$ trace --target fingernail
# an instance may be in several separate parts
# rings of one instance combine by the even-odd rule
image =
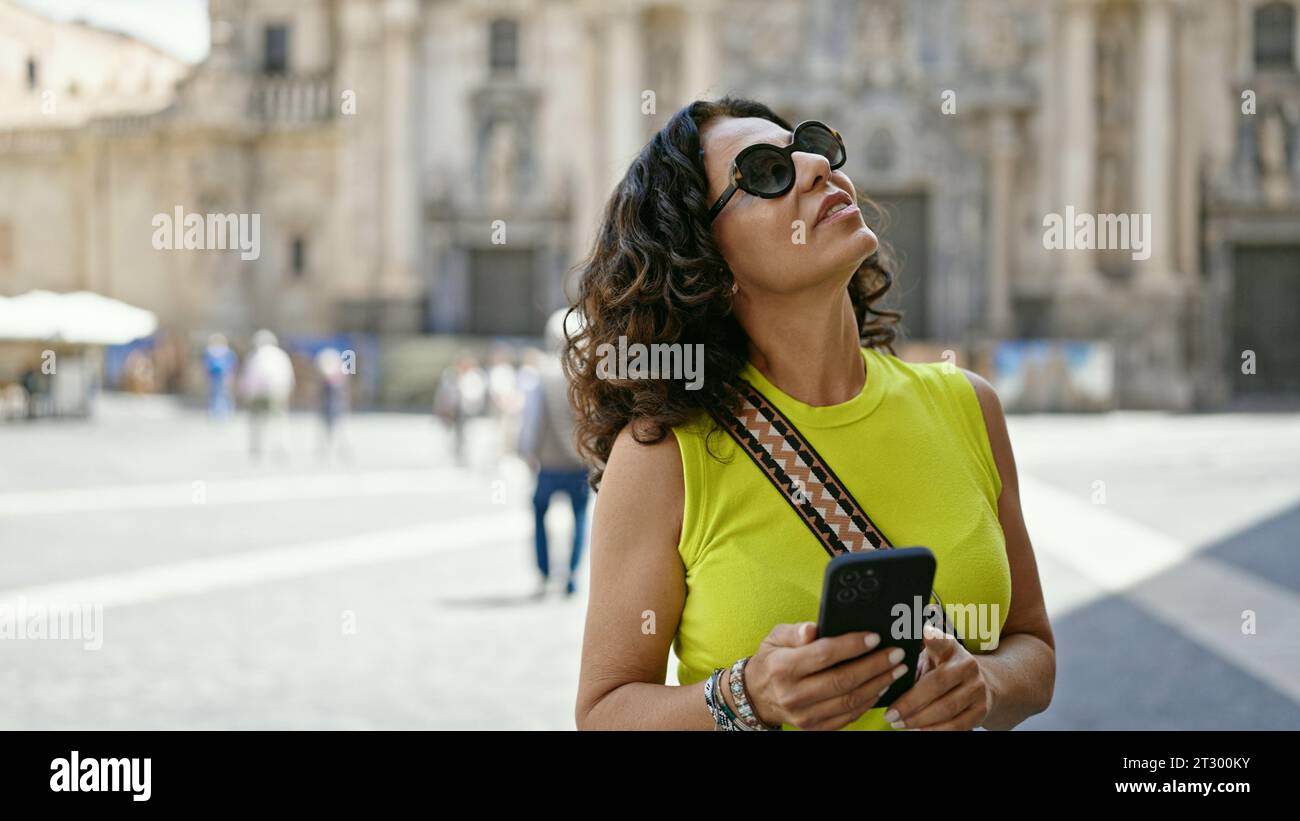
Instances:
[[[875,633],[870,633],[865,636],[864,642],[867,648],[870,649],[875,647],[880,643],[881,639],[879,635]]]
[[[888,659],[891,664],[897,664],[902,660],[905,654],[904,650],[901,648],[893,648],[888,655]]]
[[[895,680],[902,677],[906,673],[907,669],[906,665],[900,665],[893,669],[892,675]]]
[[[883,697],[883,696],[889,689],[891,685],[886,685],[879,693],[877,698]]]
[[[900,717],[898,712],[891,708],[884,716],[884,720],[892,725],[898,721]]]
[[[904,722],[902,720],[891,722],[891,726],[898,730],[906,729]]]

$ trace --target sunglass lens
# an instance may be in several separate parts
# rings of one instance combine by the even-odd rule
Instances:
[[[839,141],[833,132],[828,128],[819,124],[810,124],[800,131],[798,142],[798,150],[810,153],[816,153],[826,157],[833,168],[843,163],[844,157]]]
[[[750,153],[745,159],[742,175],[749,188],[756,193],[767,194],[774,194],[784,191],[790,184],[793,172],[793,166],[783,154],[775,150],[771,151],[762,150]]]

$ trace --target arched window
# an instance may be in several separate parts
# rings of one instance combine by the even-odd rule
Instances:
[[[1257,69],[1290,69],[1295,67],[1294,47],[1296,10],[1292,3],[1275,0],[1258,6],[1254,12],[1254,62]]]
[[[493,74],[510,74],[516,71],[518,64],[518,22],[511,19],[496,19],[491,22],[489,28],[489,64]]]

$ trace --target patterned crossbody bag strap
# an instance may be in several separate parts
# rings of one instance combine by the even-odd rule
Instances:
[[[711,414],[779,491],[832,558],[843,553],[872,549],[892,549],[892,544],[866,513],[832,469],[786,416],[750,383],[742,379],[740,383],[741,405],[735,415],[709,410]],[[932,599],[939,607],[945,632],[957,635],[937,592],[932,591]]]

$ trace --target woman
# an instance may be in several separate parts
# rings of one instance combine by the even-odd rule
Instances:
[[[898,313],[874,308],[892,279],[850,179],[841,170],[844,147],[837,134],[819,125],[794,135],[790,124],[757,102],[725,99],[692,104],[676,114],[637,156],[609,202],[592,255],[583,266],[577,305],[585,324],[565,352],[580,448],[595,467],[590,484],[600,492],[592,526],[590,593],[576,711],[578,728],[712,729],[749,705],[748,729],[1006,729],[1049,706],[1055,678],[1054,641],[1019,504],[1014,461],[998,399],[984,379],[946,363],[907,364],[891,355]],[[861,633],[816,639],[815,624],[828,554],[770,481],[708,417],[709,407],[734,408],[739,378],[756,387],[799,428],[895,546],[926,545],[938,559],[934,588],[948,607],[970,605],[990,621],[977,639],[970,630],[926,635],[919,670],[904,670],[889,639]],[[649,379],[614,379],[595,353],[624,343],[702,345],[705,382],[697,391],[671,374]],[[911,674],[915,684],[887,709],[873,706],[897,676]],[[678,656],[678,686],[663,685],[670,643]]]

